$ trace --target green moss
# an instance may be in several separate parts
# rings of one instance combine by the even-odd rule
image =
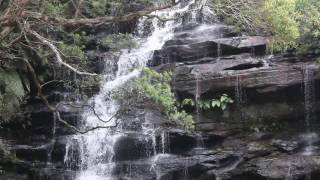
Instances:
[[[17,157],[14,154],[7,150],[8,149],[4,147],[3,144],[0,144],[0,159],[1,163],[10,163],[18,161]]]
[[[59,48],[65,56],[71,57],[75,57],[81,59],[79,60],[84,60],[86,57],[82,46],[80,46],[72,44],[66,44],[62,43],[64,44],[59,44]]]
[[[266,0],[264,6],[265,11],[266,15],[266,20],[270,23],[272,33],[271,44],[272,49],[279,51],[297,47],[297,41],[300,35],[299,28],[298,13],[296,10],[296,0]]]
[[[172,90],[170,85],[171,81],[171,76],[172,76],[171,72],[167,72],[159,73],[156,71],[148,68],[144,68],[142,76],[134,80],[132,84],[133,88],[138,92],[158,105],[163,108],[163,110],[169,118],[170,120],[174,122],[181,127],[191,130],[194,128],[194,122],[192,116],[184,111],[179,111],[177,107],[178,103]]]
[[[24,89],[22,81],[19,75],[16,71],[10,70],[4,70],[0,67],[0,112],[3,120],[8,120],[9,116],[17,111],[26,93]]]
[[[64,4],[57,0],[54,0],[50,1],[43,1],[42,4],[42,13],[51,17],[64,17],[68,7],[66,2],[65,4]]]
[[[103,39],[103,45],[110,47],[111,50],[116,51],[122,49],[130,49],[135,47],[136,45],[136,43],[133,38],[131,34],[126,34],[118,33],[120,34],[115,34],[109,35]]]

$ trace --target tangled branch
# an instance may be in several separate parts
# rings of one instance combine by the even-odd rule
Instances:
[[[73,67],[67,63],[63,61],[60,53],[55,45],[51,42],[39,34],[35,31],[31,30],[28,26],[26,29],[26,31],[33,35],[41,42],[48,46],[54,53],[58,62],[63,65],[77,74],[81,75],[96,76],[98,75],[94,73],[89,73],[80,71]]]
[[[84,134],[97,129],[108,128],[113,128],[118,126],[118,120],[117,116],[121,113],[118,112],[107,120],[103,120],[99,117],[95,111],[94,110],[94,115],[97,116],[100,121],[105,122],[109,122],[113,119],[116,118],[116,122],[114,126],[98,126],[90,128],[85,130],[81,130],[70,124],[64,120],[62,118],[60,113],[58,109],[59,105],[59,104],[55,107],[51,105],[47,99],[43,94],[42,91],[42,87],[43,87],[40,83],[37,77],[34,69],[30,63],[27,59],[22,59],[25,63],[26,65],[33,82],[37,89],[37,96],[41,98],[41,99],[47,107],[49,111],[53,113],[53,115],[58,119],[56,120],[72,130],[73,131],[77,133]],[[90,106],[93,110],[94,108]]]

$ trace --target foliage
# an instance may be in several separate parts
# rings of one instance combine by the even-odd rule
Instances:
[[[202,110],[207,110],[217,108],[221,108],[219,109],[225,110],[230,103],[231,105],[234,101],[226,94],[224,94],[217,99],[203,100],[199,100],[195,102],[194,101],[193,99],[184,99],[181,104],[182,104],[182,106],[190,105],[191,106],[196,106],[200,108]]]
[[[18,74],[14,71],[7,71],[0,68],[0,113],[4,121],[5,120],[6,121],[7,116],[11,115],[16,112],[19,106],[20,102],[22,102],[23,98],[24,97],[26,92],[25,91],[21,80]]]
[[[86,57],[82,47],[76,45],[60,43],[58,47],[59,47],[59,48],[65,56],[70,57],[75,57],[81,60],[84,60]]]
[[[299,11],[300,15],[299,19],[300,23],[300,33],[301,35],[299,41],[300,46],[299,49],[299,53],[302,54],[306,54],[306,53],[310,54],[319,55],[320,53],[320,21],[320,1],[316,0],[297,0],[297,10]]]
[[[85,15],[89,17],[93,17],[107,15],[118,16],[126,14],[130,11],[130,5],[129,1],[123,0],[87,0],[85,1],[84,1],[81,8]],[[155,2],[151,0],[136,0],[130,3],[132,3],[143,4],[141,5],[151,6]],[[159,0],[165,2],[168,0]]]
[[[182,127],[190,130],[194,128],[192,116],[188,114],[184,111],[179,111],[177,107],[177,102],[171,88],[171,73],[166,71],[161,73],[159,73],[156,71],[148,68],[144,68],[142,76],[133,80],[130,85],[131,86],[130,91],[135,92],[137,97],[150,99],[153,102],[158,106],[160,106],[166,115],[174,122],[178,125]]]
[[[307,54],[305,53],[316,55],[320,54],[320,48],[318,48],[320,44],[319,37],[320,39],[320,2],[316,0],[212,0],[210,5],[215,12],[220,16],[225,23],[235,26],[235,32],[246,32],[250,34],[270,37],[270,42],[269,44],[270,50],[274,50],[277,52],[289,49],[297,49],[299,54]]]
[[[297,41],[299,37],[299,23],[298,19],[299,15],[296,9],[296,0],[266,0],[264,6],[267,21],[271,27],[271,31],[272,35],[271,42],[272,49],[279,51],[297,47]]]
[[[259,33],[263,29],[264,29],[266,25],[261,12],[263,11],[263,0],[210,0],[210,6],[221,19],[227,24],[235,26],[234,31],[238,33],[242,31],[246,31],[250,33],[255,34]]]
[[[116,51],[122,49],[130,49],[135,47],[136,45],[135,41],[134,40],[132,35],[130,34],[124,34],[120,33],[118,34],[112,34],[105,37],[103,41],[103,44],[107,46],[112,50]]]
[[[299,36],[299,29],[298,14],[295,9],[296,5],[296,0],[226,0],[212,0],[212,7],[221,17],[222,15],[224,21],[228,24],[234,25],[237,31],[246,31],[251,34],[256,34],[263,35],[271,37],[271,41],[270,45],[272,49],[277,50],[284,50],[290,48],[296,47],[296,41]]]
[[[267,120],[269,121],[258,119],[259,120],[248,122],[247,125],[248,123],[248,127],[245,127],[247,131],[249,129],[251,131],[259,133],[260,132],[276,132],[282,130],[289,125],[288,123],[284,122],[280,122],[277,120]]]
[[[46,0],[47,1],[42,1],[42,5],[40,9],[41,9],[41,13],[47,15],[51,17],[64,17],[67,11],[68,6],[67,5],[66,3],[62,3],[61,1],[57,0],[48,1]]]

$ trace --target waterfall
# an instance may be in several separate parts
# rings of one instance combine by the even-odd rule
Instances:
[[[123,85],[132,78],[139,76],[141,69],[152,56],[154,51],[162,48],[165,42],[173,37],[175,28],[182,24],[181,20],[168,21],[164,23],[160,22],[158,18],[151,19],[153,28],[152,31],[148,37],[143,37],[142,35],[147,22],[151,20],[144,17],[140,19],[137,28],[137,35],[135,39],[137,43],[137,48],[129,50],[123,50],[117,64],[118,68],[116,73],[105,73],[101,84],[100,93],[95,96],[89,101],[94,106],[95,112],[102,120],[108,120],[116,113],[119,108],[117,101],[112,98],[110,94],[114,90]],[[114,146],[118,139],[125,135],[125,131],[119,128],[115,131],[108,129],[98,129],[82,135],[75,135],[71,137],[69,143],[77,142],[78,148],[80,172],[77,176],[77,180],[86,180],[113,179],[113,174],[115,163],[113,160],[114,154]],[[153,14],[164,19],[171,19],[179,17],[188,11],[192,5],[197,4],[195,0],[186,2],[182,2],[171,8],[153,12]],[[87,109],[82,116],[82,125],[78,128],[85,129],[97,126],[112,126],[116,124],[114,119],[107,123],[101,122],[93,112]],[[168,147],[166,147],[166,135],[164,131],[161,137],[162,145],[162,153],[166,152]],[[156,153],[156,139],[154,135],[152,139],[152,149],[154,156]],[[65,162],[72,162],[72,156],[68,155],[73,153],[66,152]],[[69,144],[67,151],[70,151],[70,147],[75,147]],[[196,10],[193,6],[191,10]]]
[[[313,145],[314,141],[314,139],[318,139],[318,135],[312,132],[310,121],[311,121],[313,113],[314,102],[315,98],[315,93],[314,72],[313,67],[312,65],[308,65],[304,67],[304,77],[303,81],[304,87],[304,96],[305,116],[306,130],[307,134],[302,136],[305,142],[306,142],[306,146],[303,153],[305,155],[311,155],[316,147]]]
[[[307,129],[307,131],[310,131],[310,122],[313,111],[313,106],[315,93],[314,84],[314,78],[313,76],[314,72],[312,68],[312,66],[306,66],[304,69],[304,90],[305,108],[305,117]]]
[[[242,86],[241,75],[236,75],[235,88],[235,101],[240,113],[240,118],[241,120],[245,120],[245,114],[243,110],[243,108],[247,101],[246,94],[246,93]]]
[[[221,58],[222,51],[221,50],[221,45],[219,42],[217,45],[217,60],[219,61]]]
[[[200,110],[199,103],[201,99],[201,94],[200,79],[200,75],[198,71],[195,72],[195,76],[196,88],[195,93],[194,97],[195,95],[195,101],[196,113],[197,119],[200,114]]]

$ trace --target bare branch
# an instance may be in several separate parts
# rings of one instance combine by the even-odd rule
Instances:
[[[18,58],[21,59],[26,63],[26,64],[30,74],[33,82],[37,89],[38,93],[38,95],[42,100],[48,108],[50,112],[52,112],[60,123],[61,123],[72,130],[77,133],[84,134],[97,129],[108,128],[113,128],[118,126],[118,119],[116,119],[116,122],[114,126],[98,126],[94,127],[84,130],[80,130],[74,126],[70,124],[61,118],[60,112],[56,109],[58,108],[51,105],[50,104],[46,98],[42,93],[42,86],[41,86],[34,70],[32,66],[28,60],[23,58]],[[118,116],[118,114],[113,116],[108,120],[102,122],[108,122],[110,121],[117,116]]]
[[[60,53],[56,46],[48,40],[36,32],[27,27],[26,30],[28,32],[33,35],[41,42],[47,45],[54,53],[58,62],[63,65],[77,74],[81,75],[96,76],[99,74],[84,72],[80,71],[73,67],[67,63],[63,61]]]
[[[98,114],[95,110],[96,109],[92,106],[87,104],[77,105],[72,104],[68,103],[58,103],[56,107],[57,108],[61,107],[60,106],[60,105],[64,105],[69,106],[76,108],[80,108],[78,109],[88,107],[93,113],[97,118],[100,121],[104,123],[108,123],[109,122],[115,118],[120,115],[121,111],[120,113],[120,110],[118,111],[112,116],[107,120],[103,120]]]
[[[56,112],[54,112],[57,118],[58,118],[58,122],[62,123],[63,124],[67,127],[74,131],[74,132],[82,134],[85,134],[91,131],[93,131],[99,129],[108,129],[113,128],[118,126],[118,119],[116,119],[116,122],[114,126],[97,126],[90,128],[89,128],[85,130],[80,130],[66,122],[66,121],[62,119],[60,114],[57,110]]]
[[[77,5],[75,13],[74,18],[78,18],[79,15],[81,10],[81,6],[84,0],[80,0],[78,3],[78,5]]]
[[[65,81],[61,80],[52,80],[47,82],[43,84],[41,84],[40,88],[41,86],[41,90],[44,86],[50,85],[49,84],[57,82],[55,83],[62,83]]]
[[[45,21],[47,23],[51,24],[55,24],[67,27],[89,26],[94,26],[104,24],[109,24],[117,22],[125,22],[148,15],[153,12],[169,8],[176,4],[171,4],[173,5],[170,5],[159,7],[152,8],[147,10],[143,10],[131,13],[121,16],[104,16],[92,18],[67,19],[66,18],[56,17],[57,18],[45,16],[39,13],[29,12],[31,11],[25,11],[24,14],[24,18],[31,18]]]

